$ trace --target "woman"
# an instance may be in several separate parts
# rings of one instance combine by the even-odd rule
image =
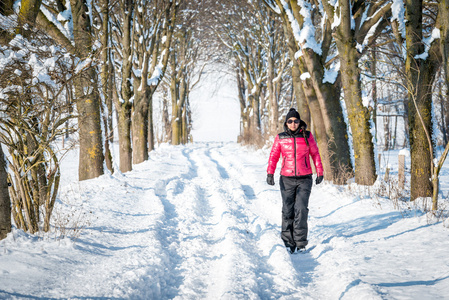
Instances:
[[[281,237],[287,248],[291,253],[304,251],[307,244],[308,227],[307,223],[308,213],[308,204],[312,186],[312,170],[309,156],[311,156],[315,165],[317,174],[316,184],[322,183],[323,177],[323,169],[318,148],[312,133],[306,130],[307,125],[301,120],[298,112],[292,107],[285,118],[284,129],[285,131],[277,135],[271,150],[267,171],[267,183],[274,186],[274,174],[278,160],[282,153],[282,166],[280,180],[280,189],[283,202],[282,213],[282,228]]]

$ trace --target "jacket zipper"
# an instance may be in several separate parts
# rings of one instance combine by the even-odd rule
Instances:
[[[295,136],[293,136],[294,140],[294,153],[295,169],[295,176],[297,176],[297,166],[296,151],[296,140]]]

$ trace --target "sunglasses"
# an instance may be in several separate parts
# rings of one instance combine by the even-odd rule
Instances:
[[[287,124],[292,124],[294,121],[295,124],[299,124],[300,122],[300,120],[298,119],[294,119],[296,120],[289,119],[287,122]]]

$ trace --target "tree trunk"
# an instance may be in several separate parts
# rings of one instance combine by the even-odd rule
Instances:
[[[106,165],[109,171],[113,174],[112,153],[111,155],[110,145],[113,141],[113,130],[111,125],[112,121],[112,93],[111,88],[112,86],[110,82],[112,78],[110,70],[110,60],[108,43],[109,39],[109,0],[102,0],[100,4],[101,5],[102,25],[102,33],[101,40],[102,46],[101,59],[102,63],[101,70],[101,84],[104,100],[102,114],[105,133],[104,141],[105,159]]]
[[[98,94],[97,75],[94,67],[89,66],[78,75],[74,81],[76,103],[79,117],[78,118],[80,147],[79,168],[79,180],[84,180],[94,178],[103,174],[103,164],[104,160],[101,124],[99,95]],[[74,28],[74,36],[76,48],[76,53],[80,59],[87,59],[91,54],[92,45],[90,21],[88,9],[85,0],[71,0],[72,13]]]
[[[422,0],[408,0],[406,3],[406,10],[405,14],[406,22],[406,70],[408,94],[409,131],[411,159],[411,201],[419,197],[431,197],[433,193],[431,178],[432,174],[431,168],[433,163],[431,158],[433,146],[429,144],[429,142],[426,132],[432,137],[432,119],[431,115],[432,105],[432,86],[434,79],[436,66],[432,62],[430,58],[424,60],[415,57],[424,51],[423,37]]]
[[[357,184],[364,185],[373,185],[377,178],[375,167],[373,137],[370,130],[370,114],[367,108],[363,105],[360,84],[360,76],[357,62],[354,58],[356,49],[342,43],[337,43],[339,46],[339,53],[349,53],[346,55],[340,55],[342,75],[342,79],[346,105],[352,133],[354,151],[355,167],[355,178]]]
[[[440,46],[442,57],[442,67],[444,72],[446,88],[441,100],[442,105],[441,110],[444,129],[444,138],[446,143],[449,143],[449,0],[440,0],[439,3],[439,8],[438,13],[440,25]]]
[[[389,118],[388,116],[384,116],[383,120],[384,126],[384,151],[388,151],[390,146],[391,137],[390,130]],[[386,110],[385,113],[387,112]]]
[[[275,73],[275,62],[273,58],[273,54],[274,53],[270,52],[267,59],[267,84],[269,104],[269,110],[268,127],[270,136],[276,135],[279,131],[280,127],[279,116],[279,107],[276,95],[276,90],[274,80],[276,76]]]
[[[440,47],[442,55],[442,65],[444,72],[446,87],[446,96],[444,100],[447,100],[449,95],[449,36],[449,0],[439,0],[439,7],[438,14],[440,25]]]
[[[155,149],[155,142],[154,144],[155,138],[154,134],[153,117],[153,107],[152,103],[153,101],[152,96],[149,100],[148,107],[148,151],[151,151]]]
[[[172,87],[172,97],[176,98],[172,99],[172,144],[175,145],[184,144],[185,129],[187,128],[185,112],[186,97],[187,95],[186,87],[186,83],[183,75],[181,75],[180,81],[176,83],[176,79],[174,80],[177,87]]]
[[[143,55],[142,62],[140,63],[142,76],[138,78],[134,78],[134,98],[132,110],[132,134],[133,148],[132,155],[134,164],[142,163],[148,159],[148,128],[149,130],[148,121],[149,121],[148,114],[149,105],[148,104],[148,90],[149,88],[146,82],[146,78],[148,77],[148,55]]]
[[[171,68],[172,72],[170,80],[170,91],[172,107],[171,114],[171,131],[172,135],[171,142],[174,145],[179,145],[181,142],[181,124],[182,120],[181,118],[182,108],[180,100],[180,87],[179,89],[180,78],[179,78],[181,70],[178,70],[178,68],[182,67],[177,64],[177,57],[178,53],[175,51],[173,51],[170,56],[170,60]],[[178,51],[182,51],[179,46],[175,47]],[[185,37],[182,35],[181,39]]]
[[[175,27],[177,15],[180,3],[181,2],[173,2],[171,1],[165,4],[167,4],[164,12],[165,16],[164,25],[161,36],[165,37],[165,41],[161,43],[160,50],[157,55],[152,55],[152,60],[150,69],[149,74],[153,74],[156,66],[156,63],[160,63],[161,68],[160,69],[161,72],[159,78],[148,89],[147,97],[148,101],[148,148],[151,152],[154,148],[154,142],[155,138],[154,134],[153,113],[153,96],[156,90],[163,78],[169,61],[171,49],[171,44],[173,39],[173,35]]]
[[[132,170],[132,162],[131,139],[131,113],[130,108],[120,106],[120,104],[117,105],[118,99],[116,103],[117,121],[118,131],[120,160],[119,165],[120,170],[122,173],[127,172]]]
[[[423,62],[423,67],[420,74],[416,74],[414,71],[408,72],[410,80],[416,80],[416,87],[414,85],[415,95],[409,95],[409,119],[411,163],[411,199],[414,200],[419,197],[430,197],[433,192],[431,181],[431,164],[433,164],[431,157],[429,153],[433,150],[429,144],[426,131],[432,136],[433,128],[432,115],[432,103],[431,94],[435,73],[434,66]],[[419,118],[417,110],[420,112],[424,125]],[[415,100],[417,107],[415,107]]]
[[[250,126],[249,113],[249,109],[246,103],[246,88],[241,69],[237,67],[236,70],[236,76],[238,91],[238,95],[240,106],[240,115],[241,122],[239,142],[245,143],[249,143],[250,139]]]
[[[373,78],[371,83],[372,89],[373,113],[374,131],[375,135],[374,137],[376,142],[377,140],[377,89],[377,57],[376,52],[374,49],[370,51],[371,57],[370,70],[370,74],[371,72]]]
[[[324,171],[324,178],[327,180],[334,180],[331,161],[331,153],[329,153],[329,141],[326,134],[325,122],[324,122],[321,108],[315,92],[310,81],[311,80],[303,81],[304,93],[307,100],[312,118],[314,122],[315,135],[319,149]],[[309,84],[305,83],[308,82]],[[311,128],[308,129],[311,130]]]
[[[304,59],[307,65],[307,69],[313,74],[311,82],[315,91],[321,112],[324,132],[321,132],[321,138],[325,139],[327,151],[329,156],[328,161],[330,165],[330,172],[328,176],[335,184],[345,184],[347,179],[353,175],[353,169],[350,154],[347,131],[347,127],[340,102],[341,89],[337,79],[335,83],[323,83],[324,73],[324,68],[321,64],[321,60],[319,56],[315,54],[309,53],[309,55],[305,55]]]
[[[187,113],[187,109],[186,105],[184,105],[182,111],[181,120],[182,118],[181,125],[181,144],[185,145],[186,144],[188,143],[188,122]]]
[[[162,137],[162,141],[165,142],[169,140],[171,140],[171,125],[169,117],[168,108],[168,91],[164,88],[164,93],[162,99],[162,116],[163,128],[163,132],[166,136]]]
[[[124,6],[121,11],[123,23],[121,40],[122,58],[120,93],[119,97],[116,96],[114,100],[118,120],[117,124],[118,128],[119,140],[120,171],[124,173],[132,170],[132,157],[131,134],[131,110],[132,106],[131,102],[131,98],[133,94],[131,88],[131,82],[132,63],[131,59],[132,51],[132,42],[131,38],[132,34],[132,19],[134,4],[134,0],[124,0]]]
[[[330,160],[330,155],[328,149],[328,141],[321,111],[320,106],[310,80],[308,80],[309,84],[305,81],[301,80],[300,76],[301,74],[301,65],[295,57],[295,54],[298,48],[294,40],[293,34],[291,33],[291,29],[284,26],[284,31],[287,31],[289,46],[289,54],[293,63],[292,70],[292,83],[293,83],[301,119],[305,121],[309,126],[312,118],[314,120],[315,128],[315,135],[323,164],[324,176],[326,180],[332,180],[333,176]],[[309,128],[310,131],[313,128]]]
[[[133,163],[136,164],[144,162],[148,159],[148,145],[147,141],[148,135],[148,105],[145,93],[141,93],[138,91],[135,92],[134,102],[135,104],[133,108],[132,119],[132,129],[133,151]]]
[[[349,1],[340,1],[341,17],[341,23],[337,30],[335,37],[340,59],[341,66],[340,67],[346,106],[352,132],[355,164],[355,182],[361,185],[373,185],[377,178],[375,166],[374,153],[373,137],[370,130],[370,114],[368,109],[363,105],[361,89],[360,70],[358,66],[358,55],[356,47],[356,42],[353,31],[351,28],[351,7]]]
[[[20,9],[18,17],[18,22],[17,33],[22,35],[27,38],[31,32],[31,30],[34,26],[37,16],[39,12],[42,0],[22,0],[20,5]],[[28,24],[28,26],[25,25]]]
[[[11,230],[11,202],[8,189],[8,177],[6,169],[6,164],[3,151],[0,144],[0,240],[4,239]]]

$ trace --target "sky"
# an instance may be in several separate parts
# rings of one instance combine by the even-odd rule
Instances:
[[[237,99],[237,90],[235,80],[228,74],[224,74],[214,70],[212,65],[205,68],[206,75],[201,81],[200,85],[192,91],[190,97],[193,117],[193,128],[191,133],[195,142],[208,142],[212,141],[231,142],[236,142],[240,131],[240,105]]]

